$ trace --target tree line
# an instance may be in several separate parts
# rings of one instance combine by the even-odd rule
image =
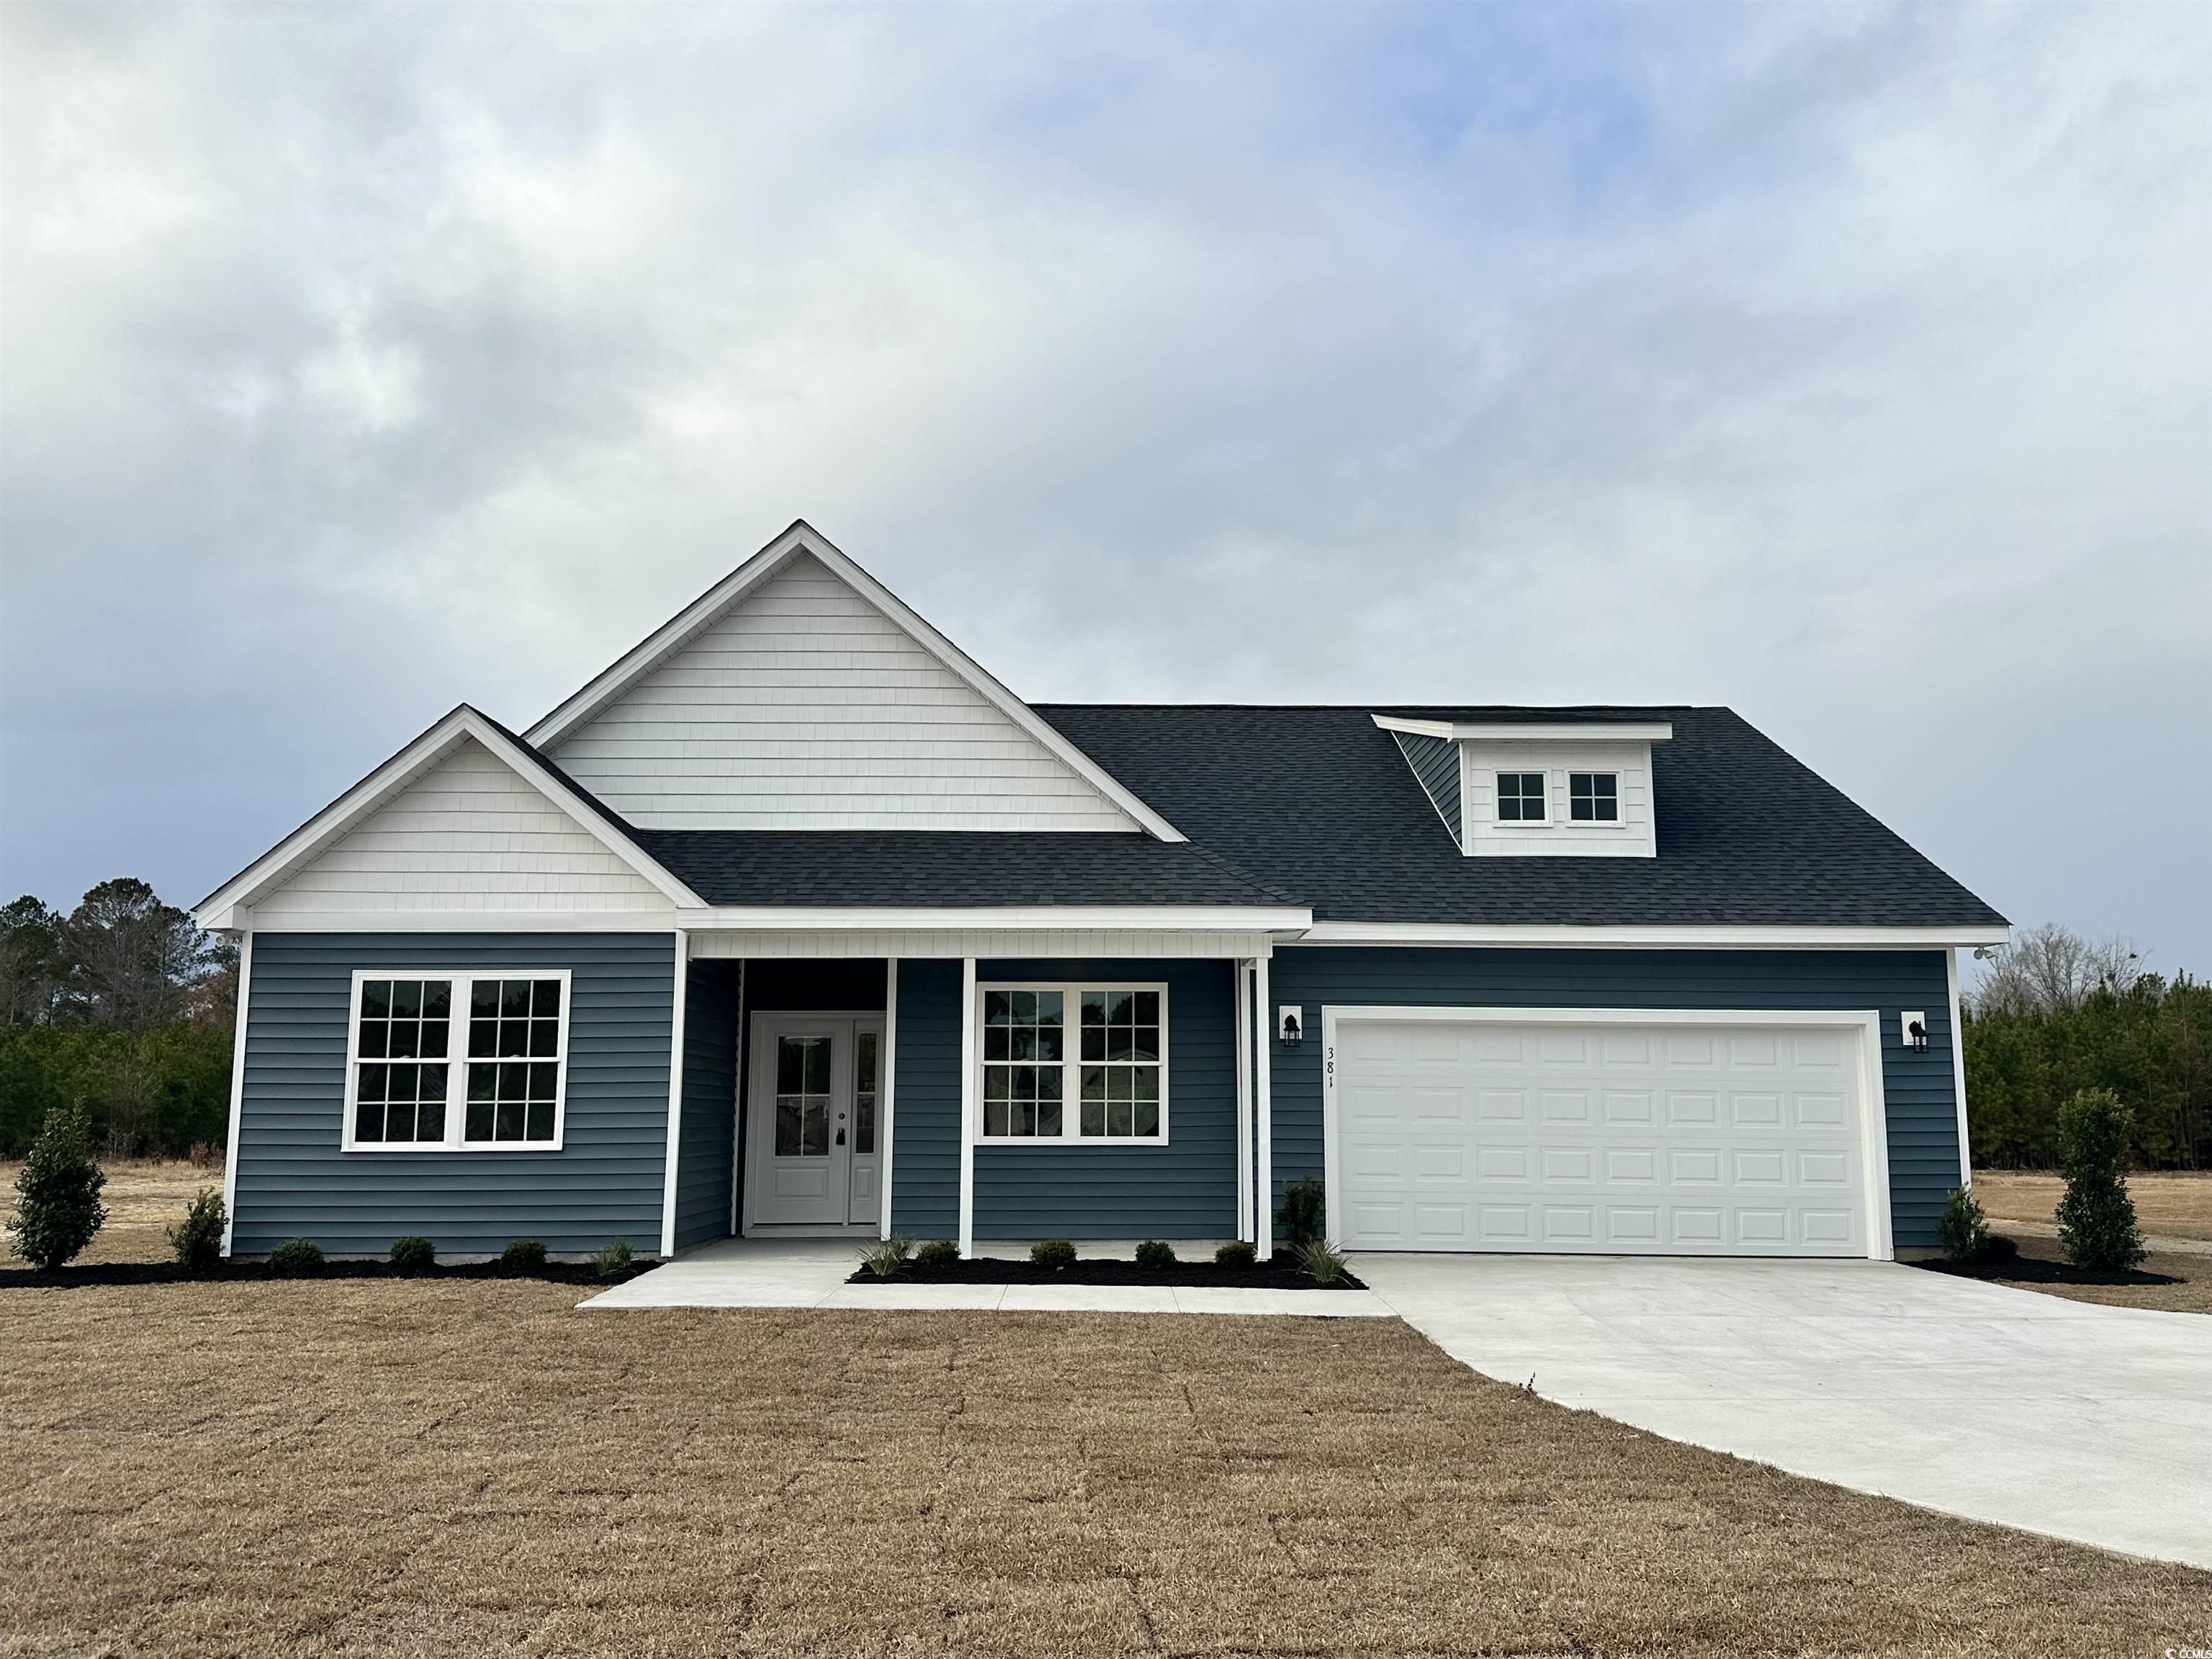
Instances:
[[[2170,980],[2142,969],[2140,957],[2123,939],[2093,941],[2054,926],[2021,930],[2013,944],[1996,952],[1966,1005],[1964,1036],[1971,1145],[1978,1164],[2005,1168],[2050,1168],[2059,1160],[2061,1107],[2080,1090],[2109,1090],[2129,1111],[2129,1159],[2136,1169],[2203,1169],[2212,1164],[2212,987],[2181,973]]]
[[[162,902],[146,882],[123,878],[96,885],[66,915],[27,895],[0,908],[0,1157],[26,1154],[51,1111],[78,1105],[85,1109],[94,1141],[107,1157],[189,1156],[196,1147],[220,1148],[226,1139],[237,975],[237,949],[199,929],[188,914]]]

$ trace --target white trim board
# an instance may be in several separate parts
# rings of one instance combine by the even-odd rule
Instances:
[[[1663,721],[1449,722],[1371,714],[1375,726],[1385,731],[1437,738],[1453,741],[1574,742],[1622,742],[1642,743],[1671,740],[1672,723]]]
[[[675,1251],[687,1018],[689,949],[685,934],[680,928],[674,934],[669,1089],[660,1252],[663,1261],[672,1259]]]
[[[411,741],[385,763],[196,906],[196,921],[211,932],[250,927],[252,906],[468,739],[481,745],[679,910],[704,909],[699,896],[556,779],[543,763],[473,708],[462,703]],[[477,923],[514,930],[522,914],[487,911],[442,913],[344,912],[343,926],[354,929],[416,927],[446,931]],[[642,908],[633,915],[598,914],[569,921],[569,927],[637,926],[653,911]],[[285,919],[300,931],[323,931],[317,915]],[[342,925],[334,913],[331,930]]]
[[[549,748],[574,732],[801,554],[812,556],[1015,725],[1145,830],[1162,842],[1182,842],[1182,834],[1109,775],[1054,727],[802,519],[798,521],[532,727],[526,735],[531,744]]]
[[[1957,1129],[1960,1187],[1971,1191],[1972,1176],[1966,1081],[1963,1050],[1962,1000],[1957,951],[1954,949],[1946,953],[1947,989]]]
[[[1886,1087],[1882,1072],[1880,1012],[1872,1010],[1825,1010],[1538,1007],[1323,1005],[1322,1012],[1323,1152],[1327,1212],[1331,1218],[1341,1213],[1340,1131],[1336,1057],[1339,1026],[1345,1023],[1534,1024],[1699,1026],[1856,1027],[1862,1037],[1858,1066],[1861,1145],[1867,1184],[1865,1204],[1869,1260],[1893,1261],[1894,1252],[1887,1148]]]
[[[1304,945],[1404,945],[1449,947],[1529,945],[1599,948],[1708,949],[1808,949],[1929,950],[2002,944],[2009,939],[2009,927],[2002,924],[1911,927],[1791,926],[1578,926],[1548,924],[1386,923],[1329,921],[1316,922],[1296,938],[1277,939],[1278,947]]]
[[[240,938],[238,988],[235,1000],[234,1046],[223,1195],[225,1215],[222,1249],[224,1258],[230,1257],[236,1220],[237,1191],[250,1006],[253,942],[253,933],[248,929]]]
[[[568,968],[396,966],[355,969],[350,975],[340,1145],[343,1154],[386,1156],[457,1153],[558,1154],[565,1146],[566,1095],[574,1007],[573,969]],[[365,982],[386,981],[442,981],[449,986],[444,1136],[438,1141],[362,1141],[356,1137],[359,1066],[377,1060],[359,1052]],[[469,1140],[465,1133],[469,1103],[468,1070],[475,1063],[498,1064],[509,1058],[539,1062],[544,1056],[477,1056],[471,1054],[471,1002],[474,983],[484,981],[556,981],[561,987],[551,1139],[545,1140]],[[394,1064],[434,1064],[437,1057],[384,1056]]]

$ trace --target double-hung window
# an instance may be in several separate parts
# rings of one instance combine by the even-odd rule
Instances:
[[[987,985],[980,988],[981,1040],[980,1137],[986,1141],[1078,1144],[1164,1144],[1167,1139],[1167,995],[1164,985]]]
[[[497,973],[362,970],[354,974],[343,1145],[349,1151],[559,1149],[563,1132],[570,975],[565,970],[503,970]]]

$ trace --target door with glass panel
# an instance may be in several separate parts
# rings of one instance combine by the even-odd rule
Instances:
[[[882,1017],[763,1013],[755,1016],[747,1103],[746,1228],[873,1229],[878,1222],[881,1200],[879,1113]]]

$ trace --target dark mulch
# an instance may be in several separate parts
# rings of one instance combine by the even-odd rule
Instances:
[[[490,1279],[532,1280],[585,1286],[619,1283],[659,1264],[642,1259],[621,1272],[603,1278],[595,1266],[588,1263],[550,1263],[528,1273],[510,1272],[492,1262],[472,1264],[439,1264],[422,1271],[404,1273],[381,1261],[328,1261],[312,1272],[287,1273],[274,1269],[264,1262],[225,1262],[210,1270],[189,1270],[173,1262],[112,1262],[69,1266],[51,1273],[27,1267],[0,1268],[0,1291],[229,1282],[255,1282],[291,1279],[467,1280]]]
[[[1231,1287],[1323,1291],[1365,1289],[1363,1282],[1347,1270],[1328,1285],[1318,1284],[1299,1267],[1281,1261],[1244,1267],[1223,1266],[1208,1261],[1180,1261],[1164,1268],[1140,1267],[1132,1261],[1118,1259],[1079,1259],[1070,1267],[1056,1269],[1041,1267],[1024,1260],[986,1258],[956,1262],[944,1267],[925,1268],[909,1261],[887,1281],[864,1267],[853,1273],[847,1282],[855,1284],[902,1283],[1126,1285],[1176,1285],[1193,1287]]]
[[[2041,1286],[2167,1286],[2185,1282],[2172,1276],[2136,1269],[2101,1271],[2081,1268],[2063,1259],[2046,1255],[2022,1253],[2014,1239],[1999,1237],[1986,1253],[1965,1261],[1938,1258],[1912,1264],[1929,1270],[1987,1281]]]

